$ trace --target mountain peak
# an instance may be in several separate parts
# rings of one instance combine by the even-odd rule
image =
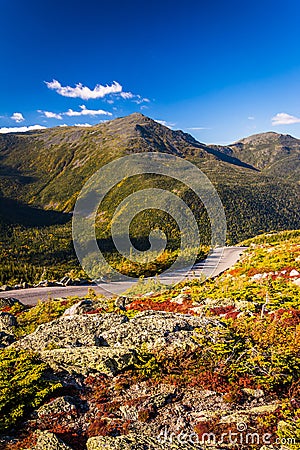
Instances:
[[[277,139],[281,136],[284,136],[281,134],[276,132],[270,131],[267,132],[259,133],[251,135],[247,137],[234,142],[232,145],[241,144],[245,144],[254,143],[256,144],[266,142],[273,141]]]
[[[260,145],[277,143],[284,144],[292,143],[294,144],[300,140],[288,134],[283,134],[272,131],[267,131],[269,132],[265,132],[252,135],[249,136],[233,143],[232,146],[241,145]]]
[[[297,182],[299,178],[300,140],[288,134],[282,134],[271,131],[263,133],[255,134],[240,140],[225,148],[226,152],[242,161],[246,162],[269,175],[283,177],[289,177],[290,180],[294,179]]]

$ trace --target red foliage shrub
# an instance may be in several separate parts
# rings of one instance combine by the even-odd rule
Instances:
[[[228,313],[225,316],[226,319],[235,319],[239,316],[240,312],[241,311],[232,311]]]
[[[210,311],[212,314],[220,316],[225,315],[230,312],[235,310],[235,306],[233,305],[230,305],[226,306],[222,306],[211,308],[210,307]]]
[[[100,314],[106,311],[102,308],[98,308],[96,309],[95,309],[84,312],[84,314]]]
[[[233,277],[238,276],[243,272],[243,268],[234,268],[236,269],[232,269],[227,272],[225,273],[227,273],[233,276]]]
[[[3,312],[9,313],[10,312],[12,307],[10,306],[7,306],[0,308],[0,311]]]
[[[287,310],[281,308],[270,314],[273,320],[276,320],[280,322],[285,326],[296,326],[300,324],[300,310],[293,309]]]
[[[91,376],[90,376],[85,379],[85,383],[88,388],[87,395],[87,397],[92,399],[92,401],[98,404],[104,403],[108,401],[109,401],[110,396],[109,389],[109,381],[107,376],[105,375],[99,375],[95,377]]]
[[[19,437],[19,441],[12,444],[9,444],[5,446],[5,450],[21,450],[29,448],[33,448],[36,446],[37,440],[36,434],[33,430],[25,437]]]
[[[129,421],[123,421],[120,419],[115,419],[111,420],[107,418],[103,418],[97,417],[94,421],[90,423],[87,432],[88,437],[101,436],[117,436],[127,434],[128,432]]]
[[[289,400],[290,398],[291,406],[296,410],[300,410],[300,381],[296,381],[298,382],[293,382],[289,390],[288,394]]]
[[[156,301],[151,298],[146,299],[144,298],[142,299],[136,300],[129,305],[128,304],[127,310],[132,310],[141,311],[150,310],[163,311],[179,313],[186,314],[195,314],[192,309],[195,306],[188,299],[181,304],[171,301],[173,299],[167,299],[164,301]]]
[[[138,412],[138,420],[141,422],[147,422],[151,420],[151,419],[155,417],[155,411],[153,406],[151,405],[146,408],[141,408]]]

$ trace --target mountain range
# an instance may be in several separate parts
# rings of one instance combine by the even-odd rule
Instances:
[[[39,224],[39,219],[44,224],[67,220],[65,213],[71,212],[79,192],[84,183],[97,169],[118,157],[137,152],[164,152],[186,158],[201,168],[215,185],[225,206],[229,228],[228,235],[229,241],[234,242],[271,229],[299,228],[300,140],[288,135],[284,135],[271,132],[259,134],[245,138],[228,146],[208,145],[199,142],[190,135],[181,131],[174,131],[141,114],[136,113],[129,116],[109,121],[90,127],[57,127],[32,132],[4,134],[0,135],[0,191],[2,207],[1,217],[2,221],[24,224]],[[109,211],[114,201],[106,206]],[[104,222],[108,225],[109,216]],[[187,192],[183,189],[183,198]]]

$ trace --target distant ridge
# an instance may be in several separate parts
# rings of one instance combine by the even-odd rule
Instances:
[[[234,143],[226,148],[231,150],[230,155],[238,158],[245,162],[254,166],[265,173],[269,175],[287,178],[292,181],[299,183],[300,177],[300,140],[288,134],[281,134],[273,132],[266,132],[249,136]]]

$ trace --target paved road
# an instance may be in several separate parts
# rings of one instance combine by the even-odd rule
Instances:
[[[114,295],[113,293],[122,293],[134,283],[125,282],[113,283],[103,283],[99,285],[79,286],[30,288],[22,290],[13,290],[0,293],[0,297],[13,297],[18,299],[23,303],[29,305],[35,305],[39,299],[46,300],[49,298],[55,298],[71,296],[85,296],[88,292],[89,287],[93,288],[98,293],[110,297]],[[225,248],[218,248],[202,262],[198,263],[187,273],[186,278],[189,279],[201,277],[214,277],[218,275],[229,268],[237,262],[245,247],[227,247]],[[160,276],[160,281],[165,284],[175,284],[181,280],[185,270],[184,269],[165,275]]]

